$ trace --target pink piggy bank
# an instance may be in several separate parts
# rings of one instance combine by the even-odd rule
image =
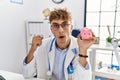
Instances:
[[[81,32],[80,32],[82,39],[90,39],[92,36],[92,30],[87,28],[82,28]]]

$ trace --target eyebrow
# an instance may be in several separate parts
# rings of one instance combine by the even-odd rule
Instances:
[[[60,24],[66,23],[70,24],[70,22],[69,21],[65,21]],[[51,24],[58,24],[60,23],[54,22]]]

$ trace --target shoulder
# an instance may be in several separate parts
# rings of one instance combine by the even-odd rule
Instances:
[[[52,42],[50,41],[54,38],[50,37],[47,37],[49,38],[44,38],[43,40],[43,44],[50,42]]]
[[[77,40],[78,39],[73,37],[73,36],[71,36],[71,40],[69,48],[70,49],[78,48]]]
[[[48,38],[43,39],[42,44],[41,46],[44,47],[50,48],[49,47],[54,39],[54,37],[50,37]]]
[[[77,45],[77,38],[76,38],[72,36],[71,37],[71,42],[75,45]]]

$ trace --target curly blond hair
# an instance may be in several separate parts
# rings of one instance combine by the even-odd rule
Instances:
[[[52,20],[59,20],[72,21],[72,17],[70,12],[65,8],[55,8],[54,10],[50,12],[49,20],[51,24]]]

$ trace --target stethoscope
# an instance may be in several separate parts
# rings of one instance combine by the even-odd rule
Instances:
[[[72,74],[74,71],[73,61],[72,60],[67,69],[68,74]],[[52,74],[52,71],[51,70],[49,56],[48,59],[48,67],[47,76],[49,76],[49,79]],[[50,45],[49,52],[52,50],[52,47],[55,40],[55,38],[53,38]],[[75,49],[72,49],[73,53],[76,55],[78,52],[77,48],[73,48]]]

